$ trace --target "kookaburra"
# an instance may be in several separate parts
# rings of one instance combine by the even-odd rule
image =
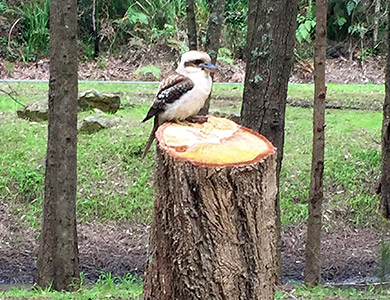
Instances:
[[[210,56],[207,53],[199,51],[189,51],[182,55],[178,68],[161,82],[154,100],[145,118],[142,122],[154,117],[154,126],[149,138],[145,149],[142,158],[146,155],[154,139],[157,128],[163,123],[167,121],[182,121],[197,114],[204,105],[211,92],[212,84],[212,79],[209,73],[217,71],[216,65],[211,64]]]

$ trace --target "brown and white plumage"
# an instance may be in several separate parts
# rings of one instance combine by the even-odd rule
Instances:
[[[212,82],[210,72],[214,72],[218,69],[211,63],[211,59],[207,53],[199,51],[190,51],[183,54],[179,65],[175,72],[173,72],[160,83],[157,93],[151,107],[142,123],[154,117],[154,124],[153,129],[149,138],[144,152],[142,158],[146,155],[154,139],[158,126],[167,121],[180,121],[197,114],[204,104],[211,92]]]

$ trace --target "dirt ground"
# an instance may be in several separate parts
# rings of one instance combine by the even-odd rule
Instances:
[[[88,223],[79,226],[79,245],[81,270],[85,273],[87,280],[95,281],[99,276],[100,272],[110,272],[116,276],[121,276],[129,272],[139,275],[143,273],[147,256],[148,230],[148,225],[127,223],[117,224],[112,223],[104,224]],[[380,234],[372,229],[352,229],[348,227],[341,227],[324,233],[322,250],[323,264],[322,278],[324,283],[363,282],[371,279],[379,273],[379,256]],[[33,282],[38,243],[37,238],[38,232],[24,226],[8,212],[8,205],[4,202],[0,202],[0,274],[0,284],[27,284]],[[286,228],[283,233],[283,243],[282,252],[284,281],[299,281],[303,280],[305,249],[304,250],[306,229],[303,225]]]
[[[79,79],[84,80],[103,80],[126,81],[137,80],[156,81],[160,79],[154,77],[151,73],[143,74],[136,74],[135,71],[141,67],[152,65],[157,66],[161,69],[161,77],[175,68],[179,54],[177,51],[173,50],[165,45],[157,45],[150,50],[142,49],[129,49],[127,54],[114,58],[102,58],[95,61],[79,63]],[[337,83],[351,83],[364,84],[368,83],[379,84],[384,84],[384,77],[385,57],[377,56],[368,56],[364,61],[356,59],[351,60],[341,57],[327,60],[326,71],[326,77],[328,82]],[[10,62],[0,58],[0,79],[22,79],[49,80],[49,59],[41,59],[36,62],[32,62],[24,63],[19,61],[15,62]],[[233,64],[229,64],[220,60],[216,63],[220,70],[214,77],[215,82],[239,82],[243,83],[245,74],[245,63],[239,59]],[[295,62],[290,81],[294,83],[313,82],[313,61],[309,59]]]

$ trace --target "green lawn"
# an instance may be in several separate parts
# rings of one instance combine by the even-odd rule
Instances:
[[[128,220],[140,222],[150,222],[153,193],[152,183],[153,152],[150,152],[144,161],[139,158],[151,128],[152,122],[140,123],[148,108],[155,92],[157,84],[131,84],[84,82],[79,87],[80,91],[93,89],[121,93],[123,108],[116,113],[122,120],[117,128],[98,132],[92,135],[80,134],[78,141],[78,217],[83,221],[98,219],[103,220]],[[326,118],[325,213],[330,217],[345,214],[352,224],[372,224],[376,218],[379,199],[374,192],[374,186],[380,172],[380,143],[381,113],[377,111],[363,110],[327,110]],[[19,213],[25,222],[35,227],[40,222],[44,177],[44,167],[47,127],[46,123],[32,123],[16,118],[15,110],[20,106],[4,94],[0,94],[0,139],[7,142],[0,144],[0,196],[9,201],[15,213]],[[312,108],[288,107],[286,112],[286,138],[280,191],[282,211],[282,224],[287,225],[302,222],[306,219],[311,156],[312,130]],[[333,97],[331,101],[354,101],[359,98],[366,107],[384,95],[384,86],[341,85],[329,84],[327,93]],[[235,112],[239,113],[242,88],[241,84],[229,85],[221,84],[214,86],[212,110]],[[48,83],[25,83],[0,84],[1,89],[10,91],[14,90],[19,101],[24,103],[47,99]],[[308,101],[313,98],[313,85],[298,85],[289,85],[289,98],[294,97]],[[86,117],[94,112],[82,112],[78,118]]]
[[[0,299],[21,300],[27,299],[34,300],[48,299],[53,300],[87,300],[91,299],[95,300],[104,299],[113,299],[142,300],[142,281],[140,278],[136,278],[129,274],[124,277],[114,277],[109,274],[102,274],[96,283],[91,287],[87,287],[83,284],[73,292],[59,292],[49,289],[51,288],[44,289],[32,287],[33,288],[14,288],[7,292],[0,292]]]
[[[122,278],[117,277],[113,277],[109,274],[103,274],[93,287],[87,287],[83,285],[74,292],[60,292],[54,291],[49,288],[44,290],[39,288],[15,288],[7,292],[0,292],[0,299],[9,300],[39,300],[43,299],[52,300],[87,300],[91,299],[95,300],[104,299],[127,300],[142,300],[142,281],[129,275]],[[357,290],[353,288],[337,288],[318,286],[311,288],[306,287],[300,284],[293,284],[286,286],[278,287],[275,294],[275,300],[386,300],[390,298],[390,290],[372,286],[368,286],[363,289]]]
[[[123,107],[115,115],[121,118],[120,126],[93,134],[78,134],[78,216],[81,221],[123,221],[150,222],[153,196],[152,178],[153,168],[153,151],[142,161],[140,157],[152,124],[140,122],[147,111],[156,89],[157,84],[80,83],[80,90],[94,89],[121,93]],[[327,219],[342,218],[353,226],[357,225],[372,226],[379,219],[377,214],[379,199],[374,190],[376,181],[380,173],[380,133],[382,118],[379,108],[384,94],[384,86],[328,85],[329,102],[342,103],[346,107],[353,107],[358,101],[364,110],[327,110],[326,116],[325,191],[324,211]],[[11,212],[19,216],[21,221],[37,230],[41,219],[47,128],[47,122],[37,123],[18,119],[14,111],[20,106],[0,91],[0,197],[9,203]],[[288,106],[286,113],[286,135],[280,194],[281,198],[282,222],[286,226],[303,222],[306,218],[311,156],[312,130],[312,109]],[[32,291],[16,290],[0,295],[1,299],[140,299],[142,288],[140,283],[132,278],[114,279],[107,274],[91,289],[82,288],[76,293],[55,293],[39,290]],[[308,289],[297,285],[292,291],[278,290],[275,299],[389,299],[388,291],[370,289],[365,291],[323,288]],[[216,85],[214,89],[212,110],[239,112],[242,85]],[[23,103],[47,99],[48,83],[13,83],[9,85],[0,82],[0,89],[11,89],[16,91],[16,98]],[[313,97],[313,85],[289,85],[289,101],[296,99],[309,103]],[[93,112],[81,112],[79,118],[93,114]]]

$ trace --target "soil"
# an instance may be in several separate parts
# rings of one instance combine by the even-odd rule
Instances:
[[[123,223],[119,224],[93,222],[79,225],[79,245],[81,269],[89,280],[94,281],[99,277],[100,272],[110,272],[114,275],[121,276],[129,272],[139,275],[144,272],[144,264],[147,258],[148,226],[144,224]],[[323,233],[322,254],[323,262],[322,279],[324,283],[362,282],[373,279],[379,272],[381,235],[378,230],[367,228],[352,228],[347,225],[340,223]],[[7,202],[3,199],[0,203],[0,284],[24,284],[33,282],[38,243],[37,238],[39,231],[25,226],[10,213]],[[141,66],[156,65],[160,67],[163,75],[172,69],[177,53],[171,49],[165,49],[162,44],[150,50],[136,51],[131,50],[123,57],[104,59],[87,63],[81,62],[79,66],[79,78],[87,80],[159,80],[149,73],[142,75],[133,73]],[[328,82],[362,84],[367,83],[384,84],[384,57],[369,57],[364,61],[346,59],[342,57],[328,60],[326,69]],[[306,230],[304,224],[284,228],[282,252],[284,281],[299,280],[303,279],[305,252],[305,236]],[[0,57],[0,79],[49,79],[49,60],[42,59],[34,63],[8,62]],[[243,82],[245,65],[242,61],[237,61],[234,66],[221,62],[219,64],[220,72],[214,80],[229,82]],[[295,64],[290,81],[297,83],[313,81],[313,64],[309,59]]]
[[[144,81],[157,81],[170,71],[175,68],[179,54],[177,51],[165,45],[158,44],[149,50],[141,48],[135,50],[130,48],[126,54],[113,58],[101,58],[95,61],[85,62],[79,62],[79,79],[86,80],[129,81],[137,80]],[[365,60],[353,59],[347,59],[341,56],[340,57],[327,60],[326,69],[326,77],[328,82],[337,83],[349,83],[364,84],[368,83],[377,84],[384,84],[385,57],[379,56],[367,56]],[[0,79],[49,80],[49,61],[47,58],[32,62],[24,63],[20,61],[10,62],[0,57]],[[220,70],[214,77],[215,82],[232,82],[243,83],[245,75],[245,63],[241,60],[236,60],[233,65],[220,60],[216,63]],[[295,63],[293,71],[290,78],[290,82],[295,83],[312,83],[314,67],[312,59],[307,59]],[[136,72],[139,68],[152,65],[158,67],[162,70],[160,78],[155,77],[151,72],[142,74]]]
[[[101,272],[109,272],[116,276],[122,276],[129,272],[140,276],[144,270],[144,264],[147,258],[148,232],[149,227],[144,224],[123,223],[119,224],[109,223],[100,224],[96,222],[78,225],[79,235],[80,267],[89,281],[96,281]],[[355,229],[340,226],[339,228],[324,232],[322,247],[323,266],[322,279],[324,283],[363,282],[371,280],[379,273],[379,257],[380,235],[376,230],[367,228]],[[6,202],[0,202],[0,217],[2,221],[0,225],[0,290],[2,284],[28,284],[33,283],[38,243],[38,231],[20,224],[20,221],[8,212],[8,206]],[[305,250],[305,236],[306,230],[304,225],[297,225],[284,229],[282,251],[284,281],[303,281]]]

